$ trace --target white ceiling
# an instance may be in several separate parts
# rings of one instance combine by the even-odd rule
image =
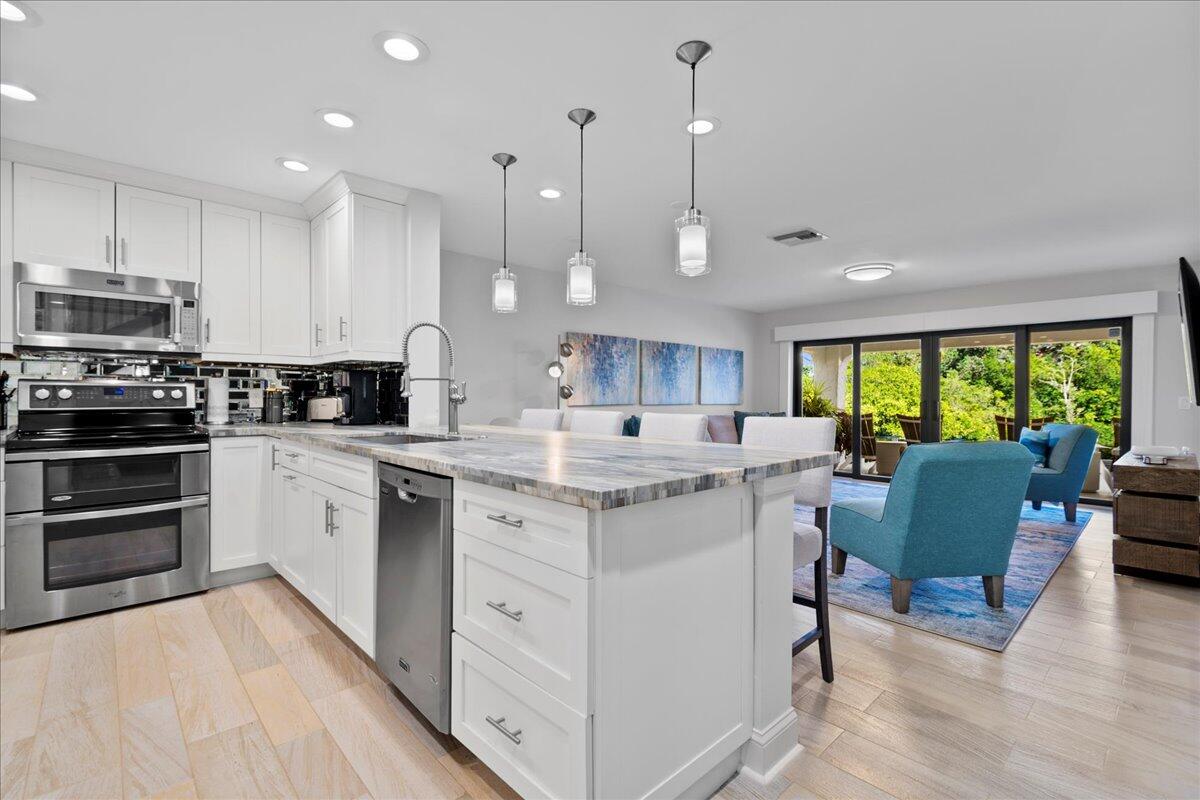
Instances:
[[[498,259],[500,252],[500,174],[490,155],[503,150],[519,156],[510,173],[510,262],[563,270],[577,232],[577,135],[565,112],[582,104],[599,113],[587,132],[587,246],[603,280],[757,311],[1066,273],[1167,264],[1182,254],[1197,255],[1200,212],[1200,6],[1195,3],[740,3],[56,2],[28,0],[38,25],[3,24],[0,75],[41,94],[37,104],[3,101],[0,134],[6,137],[299,201],[340,169],[433,191],[444,196],[443,247]],[[692,37],[711,41],[715,54],[699,68],[699,107],[723,120],[718,133],[698,141],[697,205],[713,219],[715,270],[691,281],[672,273],[673,201],[687,199],[688,69],[673,58],[676,45]],[[407,31],[428,42],[432,58],[415,66],[394,62],[373,48],[371,38],[382,30]],[[895,261],[898,273],[879,284],[853,284],[840,276],[842,266],[871,259]],[[790,249],[769,241],[768,233],[813,225],[831,239]],[[352,131],[331,130],[313,114],[322,107],[343,108],[361,119]],[[274,165],[282,154],[306,159],[314,169],[298,176]],[[536,196],[545,184],[568,191],[558,202]]]

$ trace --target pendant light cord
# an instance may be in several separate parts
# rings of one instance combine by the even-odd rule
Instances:
[[[691,66],[692,85],[691,90],[691,122],[689,126],[689,132],[691,140],[691,200],[690,209],[694,211],[695,207],[694,201],[695,197],[695,145],[696,135],[695,131],[696,111],[696,65],[694,62]]]
[[[503,166],[502,170],[503,180],[503,198],[502,205],[503,209],[502,218],[502,228],[503,232],[502,236],[503,246],[503,269],[506,274],[508,270],[507,263],[507,166]]]
[[[580,248],[580,252],[584,252],[584,124],[579,124],[580,136]]]

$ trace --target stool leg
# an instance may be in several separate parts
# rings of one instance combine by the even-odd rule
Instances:
[[[821,632],[818,644],[822,676],[825,682],[832,683],[834,679],[831,648],[830,623],[828,608],[828,584],[826,558],[828,533],[828,508],[817,508],[814,520],[822,533],[822,555],[814,564],[815,609],[817,625]]]

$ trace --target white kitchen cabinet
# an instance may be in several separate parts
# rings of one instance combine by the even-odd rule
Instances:
[[[307,597],[327,618],[336,622],[337,582],[338,577],[336,531],[333,520],[337,503],[337,488],[314,479],[310,501],[310,516],[313,520],[312,566],[309,579]]]
[[[354,352],[395,354],[400,352],[404,332],[408,324],[408,220],[406,206],[359,195],[351,195],[351,214],[353,226],[352,255],[352,329],[349,333],[351,348]]]
[[[314,322],[316,326],[317,355],[329,355],[347,352],[351,347],[352,314],[351,301],[351,197],[347,194],[320,214],[320,251],[314,259],[312,301]]]
[[[199,282],[201,278],[201,202],[196,199],[118,184],[116,188],[115,233],[115,260],[117,271],[137,275],[173,280]]]
[[[261,317],[260,298],[261,272],[260,213],[255,211],[205,202],[203,206],[203,280],[201,284],[202,348],[204,359],[217,358],[223,355],[256,355],[261,353]]]
[[[210,572],[215,572],[265,563],[269,523],[269,498],[267,450],[263,437],[213,438],[210,449]]]
[[[103,271],[114,271],[114,244],[115,183],[109,181],[16,163],[14,167],[13,241],[15,261]]]
[[[326,332],[326,320],[327,310],[325,302],[325,287],[327,283],[328,265],[328,255],[325,242],[325,228],[323,215],[319,215],[310,221],[310,328],[308,334],[308,341],[311,353],[315,356],[324,355],[322,346],[323,336]]]
[[[311,572],[313,539],[313,519],[311,514],[312,494],[310,479],[301,473],[278,466],[273,473],[271,498],[272,506],[272,549],[276,558],[275,570],[303,594],[307,593],[309,576]]]
[[[370,656],[374,657],[377,551],[377,532],[374,500],[340,489],[335,492],[336,502],[331,514],[337,548],[337,626]]]
[[[0,352],[11,352],[14,332],[13,293],[13,163],[2,159],[0,163]]]
[[[262,288],[261,351],[266,357],[274,359],[305,358],[312,354],[309,223],[303,220],[263,213],[261,217],[261,282]]]

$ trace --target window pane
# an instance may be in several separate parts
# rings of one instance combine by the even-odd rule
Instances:
[[[920,442],[919,432],[921,408],[921,352],[920,339],[864,343],[860,347],[860,382],[863,473],[891,476],[907,443]]]
[[[957,335],[940,338],[940,436],[942,440],[988,441],[1009,438],[1015,412],[1015,333],[1008,332]]]
[[[847,473],[851,471],[850,411],[853,384],[852,369],[852,344],[806,347],[801,350],[801,376],[802,416],[833,417],[837,422],[836,448],[843,456],[835,470]]]

